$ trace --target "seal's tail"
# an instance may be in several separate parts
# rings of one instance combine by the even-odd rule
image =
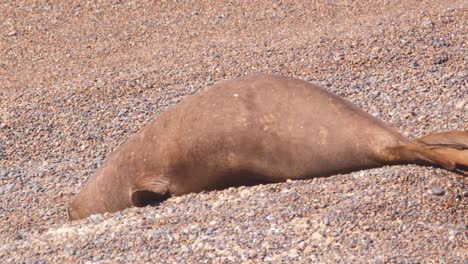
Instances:
[[[453,169],[455,168],[455,164],[460,167],[468,168],[468,131],[454,131],[450,132],[442,132],[431,134],[418,138],[413,141],[413,144],[429,151],[446,160],[451,161],[453,165]],[[440,164],[445,168],[444,164]]]
[[[453,170],[458,167],[460,169],[466,170],[468,167],[468,131],[454,131],[450,132],[444,132],[431,134],[423,137],[418,138],[406,144],[393,148],[391,152],[394,154],[394,160],[410,162],[422,163],[441,166],[448,170]]]
[[[390,148],[390,159],[397,163],[404,162],[402,163],[410,162],[421,163],[425,164],[438,165],[448,170],[453,170],[457,168],[465,170],[468,168],[468,131],[455,131],[451,132],[444,132],[431,134],[414,140],[396,147]]]

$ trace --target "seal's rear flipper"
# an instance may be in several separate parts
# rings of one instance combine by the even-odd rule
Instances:
[[[131,195],[132,205],[138,207],[142,207],[150,205],[156,205],[162,202],[167,199],[171,196],[169,189],[169,185],[167,181],[160,179],[149,179],[149,181],[145,181],[138,183],[136,188],[132,191]]]
[[[414,140],[395,147],[388,148],[383,160],[385,162],[396,164],[407,163],[421,163],[425,164],[438,165],[448,170],[453,170],[457,168],[464,170],[468,169],[468,131],[454,131],[452,132],[444,132],[431,134]]]
[[[456,163],[444,155],[440,155],[440,154],[425,146],[418,144],[410,143],[403,145],[399,146],[390,148],[389,151],[391,159],[390,158],[390,163],[394,163],[398,164],[405,163],[421,163],[425,164],[438,165],[442,167],[447,170],[454,170],[456,167]]]
[[[440,156],[450,160],[460,166],[468,167],[468,131],[453,131],[451,132],[443,132],[431,134],[420,138],[418,138],[413,141],[415,144],[431,150],[432,152],[436,153]]]

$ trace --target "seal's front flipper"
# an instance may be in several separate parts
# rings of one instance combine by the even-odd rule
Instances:
[[[140,207],[151,205],[156,205],[162,202],[170,197],[171,195],[168,181],[163,179],[149,179],[138,183],[134,189],[131,194],[131,198],[133,206]]]
[[[414,143],[430,150],[447,159],[452,161],[458,165],[468,167],[468,131],[453,131],[451,132],[443,132],[431,134],[414,140]]]

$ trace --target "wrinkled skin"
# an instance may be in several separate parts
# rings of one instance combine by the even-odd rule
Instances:
[[[221,189],[233,186],[280,182],[290,179],[308,179],[393,164],[409,163],[414,162],[440,165],[447,169],[454,169],[457,163],[467,165],[466,145],[468,141],[468,132],[451,132],[437,136],[435,144],[428,146],[423,141],[411,142],[394,130],[344,99],[313,84],[293,78],[267,75],[240,78],[222,82],[187,98],[153,120],[116,150],[90,179],[71,205],[69,210],[70,220],[80,219],[93,214],[118,211],[129,207],[155,204],[168,197],[207,190]],[[458,155],[456,160],[445,153],[438,153],[434,148],[449,150]],[[440,138],[451,143],[452,147],[436,145]]]

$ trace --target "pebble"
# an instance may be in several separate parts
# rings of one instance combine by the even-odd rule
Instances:
[[[433,187],[431,190],[431,192],[432,194],[440,196],[445,194],[445,190],[439,187]]]
[[[423,25],[430,26],[434,26],[434,23],[430,20],[424,20],[423,23]]]
[[[14,30],[12,31],[11,31],[6,35],[9,36],[13,36],[17,35],[18,31]]]
[[[434,63],[436,64],[440,64],[444,63],[448,61],[448,58],[444,58],[446,57],[442,58],[436,58]]]
[[[463,109],[466,105],[468,102],[468,98],[461,100],[455,104],[455,108],[458,109]]]

